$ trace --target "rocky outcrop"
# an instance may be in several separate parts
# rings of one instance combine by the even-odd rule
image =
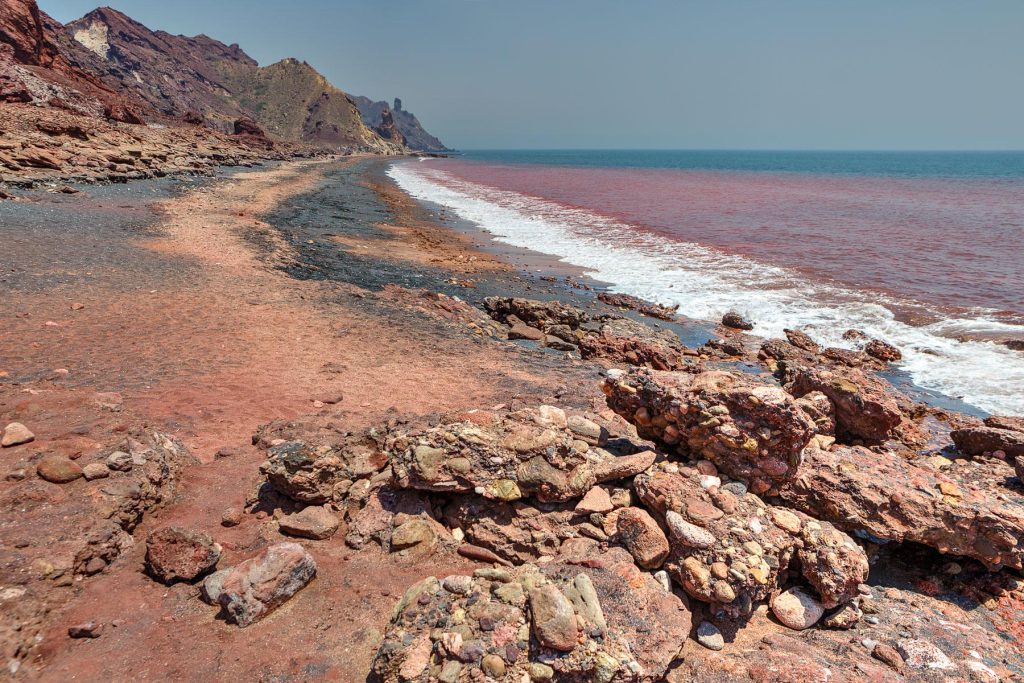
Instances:
[[[992,566],[1024,567],[1024,491],[1007,487],[1005,483],[1012,475],[1010,466],[999,460],[955,461],[944,470],[912,462],[887,451],[874,452],[860,446],[830,450],[807,449],[799,476],[782,489],[780,496],[789,506],[832,523],[847,531],[886,541],[922,543],[947,554],[972,557]]]
[[[653,328],[628,318],[617,318],[603,321],[597,329],[578,335],[577,342],[581,356],[585,359],[602,359],[660,370],[680,370],[688,367],[684,355],[685,348],[676,334],[669,330]]]
[[[665,673],[679,645],[691,629],[691,616],[685,604],[650,576],[637,570],[628,554],[620,549],[595,554],[587,545],[586,551],[560,558],[539,568],[528,565],[512,570],[482,569],[470,576],[430,577],[412,586],[396,606],[372,668],[384,683],[471,680],[486,675],[498,680],[536,680],[621,682],[659,680]],[[454,623],[451,614],[465,615]]]
[[[364,96],[352,96],[352,100],[356,105],[365,123],[370,127],[376,129],[380,128],[383,123],[384,112],[388,110],[394,122],[394,126],[404,139],[407,147],[412,150],[433,153],[440,153],[448,151],[447,147],[438,139],[425,130],[415,115],[403,108],[401,100],[396,97],[390,110],[387,101],[374,101]]]
[[[784,509],[769,506],[739,483],[720,485],[717,477],[701,474],[697,469],[669,463],[657,467],[637,477],[635,487],[640,500],[658,515],[668,531],[671,552],[666,565],[670,574],[688,594],[734,617],[749,615],[753,605],[776,594],[786,579],[786,571],[795,555],[799,559],[803,574],[819,594],[823,604],[832,607],[850,601],[857,593],[857,586],[867,578],[868,566],[864,552],[854,541],[828,524]]]
[[[1024,431],[1017,431],[986,426],[976,426],[953,430],[950,435],[959,450],[966,455],[974,456],[999,452],[1005,457],[1012,459],[1019,456],[1024,456]]]
[[[560,502],[580,497],[598,483],[625,478],[643,471],[653,463],[656,456],[653,451],[616,455],[598,446],[591,446],[576,433],[562,410],[550,405],[505,415],[476,413],[473,418],[425,429],[399,430],[389,436],[386,448],[397,486],[433,492],[474,492],[487,498],[510,501],[531,497],[544,502]]]
[[[721,371],[710,371],[694,374],[635,370],[628,373],[614,373],[603,384],[609,407],[636,427],[641,436],[652,439],[686,457],[696,456],[711,461],[724,473],[747,482],[756,494],[773,491],[794,476],[801,461],[801,452],[814,434],[814,424],[786,392],[753,376]]]
[[[890,437],[903,420],[903,415],[894,396],[894,390],[885,382],[853,368],[824,369],[817,367],[804,367],[797,370],[794,379],[786,388],[798,398],[813,392],[819,392],[827,396],[834,406],[837,434],[848,439],[858,439],[870,443],[879,443]]]
[[[383,139],[405,147],[406,140],[395,122],[390,109],[385,109],[381,115],[381,123],[373,128]]]
[[[676,305],[669,307],[647,301],[627,294],[602,292],[597,296],[598,300],[611,306],[637,311],[644,315],[667,321],[675,320],[679,306]]]

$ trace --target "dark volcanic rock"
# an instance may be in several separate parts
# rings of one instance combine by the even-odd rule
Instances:
[[[741,330],[752,330],[754,327],[753,323],[749,321],[736,311],[730,311],[723,315],[721,322],[722,325],[729,328]]]
[[[495,319],[506,323],[510,315],[515,317],[527,324],[543,331],[553,325],[564,325],[574,329],[588,320],[587,314],[580,309],[557,301],[542,301],[512,297],[489,297],[484,299],[484,305],[488,313]]]
[[[800,463],[800,453],[814,435],[814,424],[796,405],[792,397],[778,387],[770,385],[750,375],[720,371],[711,371],[695,374],[635,370],[608,378],[603,385],[609,407],[636,426],[641,435],[655,440],[685,456],[696,455],[708,459],[730,476],[747,481],[755,492],[762,493],[773,489],[794,476]]]

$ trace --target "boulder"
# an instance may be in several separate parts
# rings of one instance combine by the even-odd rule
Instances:
[[[829,398],[834,407],[837,433],[845,438],[858,439],[872,443],[879,443],[890,437],[894,429],[901,424],[903,417],[898,405],[895,391],[884,381],[867,375],[856,369],[846,368],[827,370],[814,367],[804,367],[796,370],[794,380],[786,387],[797,399],[813,392],[820,392]]]
[[[846,531],[871,538],[897,542],[911,541],[932,547],[943,553],[972,557],[992,566],[1006,565],[1018,569],[1024,568],[1024,491],[1003,485],[1013,475],[1009,464],[993,459],[981,461],[958,460],[942,471],[886,451],[875,452],[862,447],[842,447],[827,451],[808,448],[800,475],[781,490],[779,495],[789,506],[832,523]]]
[[[440,681],[447,671],[462,672],[449,680],[475,680],[504,673],[498,680],[602,681],[606,683],[651,682],[661,680],[690,629],[692,620],[685,604],[646,573],[640,571],[623,548],[613,548],[605,552],[572,553],[555,558],[540,569],[529,565],[507,570],[480,569],[471,577],[428,578],[410,587],[395,608],[373,664],[373,671],[383,683]],[[465,615],[458,622],[451,619],[452,614]]]
[[[485,309],[492,318],[508,324],[508,316],[513,316],[528,326],[544,331],[549,327],[555,325],[565,325],[573,329],[577,328],[588,319],[587,314],[579,308],[556,301],[543,301],[512,297],[486,297],[483,302]]]
[[[256,556],[222,572],[210,576],[203,588],[206,596],[223,608],[229,619],[241,627],[246,627],[261,619],[285,602],[310,582],[316,573],[316,565],[312,556],[297,543],[286,542],[272,545]]]
[[[147,569],[151,576],[166,584],[182,581],[191,582],[213,570],[220,558],[220,548],[208,534],[182,528],[166,527],[153,532],[148,536],[145,560]]]
[[[609,407],[636,427],[641,436],[653,439],[684,456],[699,456],[711,461],[724,473],[747,482],[756,493],[772,491],[796,474],[802,451],[815,433],[814,424],[796,405],[793,398],[781,389],[750,375],[720,371],[708,371],[696,374],[635,370],[610,377],[603,384]]]
[[[1008,430],[1018,432],[1024,432],[1024,417],[1002,416],[990,416],[984,419],[984,424],[989,427]]]
[[[897,362],[902,360],[902,354],[900,350],[894,346],[888,343],[878,339],[872,339],[864,346],[864,352],[868,355],[878,360],[888,363]]]
[[[279,523],[280,531],[286,535],[317,540],[321,540],[329,538],[337,532],[341,521],[331,510],[323,506],[309,506],[298,512],[282,517]]]
[[[385,467],[387,460],[380,447],[378,434],[372,430],[340,437],[336,432],[329,437],[300,440],[290,440],[270,446],[267,451],[267,459],[261,466],[260,471],[274,490],[295,501],[318,505],[342,500],[354,480],[368,478]],[[273,423],[262,429],[263,434],[256,440],[263,440],[276,428]]]
[[[657,329],[628,318],[616,318],[603,321],[597,330],[588,332],[580,336],[578,343],[582,359],[606,359],[614,362],[647,367],[659,370],[678,370],[686,367],[683,355],[685,348],[676,333],[666,329]]]
[[[6,448],[24,444],[33,441],[35,438],[34,434],[23,424],[16,422],[12,422],[5,427],[0,438],[0,446]]]
[[[36,471],[39,477],[53,483],[64,484],[83,477],[83,470],[77,463],[63,456],[57,455],[46,455],[36,464]]]
[[[974,426],[953,430],[950,435],[959,450],[966,455],[975,456],[1002,451],[1004,455],[1012,459],[1024,455],[1024,432],[986,426]]]
[[[598,300],[611,306],[637,311],[644,315],[668,321],[675,320],[679,305],[665,306],[630,295],[604,292],[597,295]]]
[[[653,451],[616,455],[605,449],[582,443],[566,425],[567,420],[560,409],[542,406],[496,416],[488,423],[467,419],[431,427],[410,426],[390,433],[385,447],[394,473],[394,480],[399,487],[438,492],[474,492],[487,498],[509,501],[530,497],[546,502],[561,502],[581,497],[596,484],[631,476],[649,467],[656,457]],[[555,411],[563,415],[554,423],[550,415]]]
[[[785,329],[784,332],[788,340],[793,346],[813,354],[818,354],[821,350],[820,345],[804,332],[800,330],[790,329]]]
[[[670,553],[665,565],[671,577],[692,597],[712,604],[733,618],[749,615],[753,603],[767,599],[778,591],[794,556],[799,556],[802,573],[818,591],[823,604],[831,608],[847,602],[857,596],[857,586],[867,578],[868,566],[865,553],[852,539],[827,523],[780,508],[769,506],[737,482],[706,488],[697,469],[664,462],[635,478],[634,486],[642,502],[664,521],[669,531]]]
[[[754,328],[754,324],[748,320],[737,311],[729,311],[724,314],[721,320],[722,325],[729,328],[741,330],[751,330]]]

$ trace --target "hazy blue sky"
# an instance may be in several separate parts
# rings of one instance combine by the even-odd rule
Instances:
[[[116,7],[150,27],[185,34],[205,33],[228,43],[237,42],[263,65],[291,55],[307,60],[345,91],[386,100],[398,95],[431,131],[455,147],[556,147],[978,149],[1024,149],[1024,0],[287,0],[114,0]],[[39,0],[43,10],[64,22],[90,11],[95,0]]]

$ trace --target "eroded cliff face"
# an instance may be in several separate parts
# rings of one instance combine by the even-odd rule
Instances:
[[[61,108],[85,115],[135,123],[140,123],[147,109],[143,103],[115,88],[108,87],[97,77],[81,68],[74,56],[66,53],[61,39],[63,27],[40,10],[34,0],[5,0],[0,6],[0,102],[30,103]]]
[[[289,58],[263,68],[237,45],[228,45],[204,35],[189,37],[154,31],[116,10],[102,7],[67,25],[62,38],[74,44],[68,48],[84,52],[82,63],[112,88],[127,91],[163,115],[198,120],[215,129],[230,132],[238,119],[251,119],[273,139],[388,153],[402,152],[400,144],[383,140],[363,122],[358,110],[345,93],[332,85],[308,63]]]
[[[448,150],[443,142],[425,130],[418,119],[413,113],[403,109],[401,99],[395,98],[393,107],[389,107],[387,101],[374,101],[364,96],[353,96],[353,100],[358,107],[364,121],[371,127],[378,128],[382,127],[385,111],[389,114],[395,126],[401,133],[408,148],[413,150],[429,152],[443,152]]]

